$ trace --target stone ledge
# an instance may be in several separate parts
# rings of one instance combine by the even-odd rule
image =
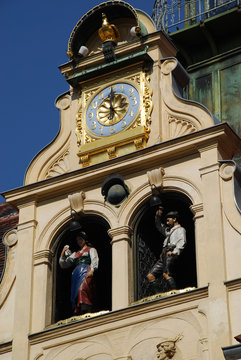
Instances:
[[[9,342],[1,343],[0,346],[0,355],[1,355],[5,353],[13,351],[12,350],[12,341],[7,341]]]
[[[81,331],[84,337],[89,336],[98,334],[103,332],[103,326],[105,327],[105,331],[110,331],[119,328],[128,326],[144,320],[143,317],[146,313],[150,314],[148,320],[156,319],[157,314],[155,313],[168,310],[168,315],[172,312],[181,312],[190,309],[198,308],[201,299],[208,298],[208,287],[204,287],[180,293],[170,294],[168,296],[156,299],[150,299],[138,304],[132,304],[128,307],[119,310],[102,313],[96,313],[95,316],[80,319],[76,316],[69,319],[63,320],[60,325],[54,324],[50,326],[42,331],[35,333],[29,335],[29,342],[31,346],[37,344],[54,339],[76,334],[77,335]],[[167,315],[167,313],[157,315],[162,317]],[[177,310],[177,305],[181,308]]]

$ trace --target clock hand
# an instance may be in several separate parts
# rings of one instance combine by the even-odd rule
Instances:
[[[110,120],[113,119],[114,111],[113,104],[112,106],[113,102],[113,101],[115,94],[112,87],[111,86],[111,90],[110,93],[108,97],[110,98],[110,113],[109,118]]]

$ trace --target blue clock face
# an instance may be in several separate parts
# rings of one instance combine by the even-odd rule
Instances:
[[[87,105],[86,116],[85,114],[86,124],[89,132],[97,137],[105,137],[113,135],[128,128],[130,125],[136,118],[139,112],[140,102],[140,96],[138,90],[132,85],[128,83],[115,83],[101,90],[91,99]]]

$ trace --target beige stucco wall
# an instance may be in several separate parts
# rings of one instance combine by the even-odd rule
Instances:
[[[148,54],[153,61],[152,73],[144,75],[149,104],[153,105],[152,111],[147,105],[149,139],[146,146],[134,151],[127,147],[121,156],[111,157],[102,162],[96,161],[85,167],[81,165],[77,153],[79,149],[76,136],[76,115],[80,108],[82,99],[80,88],[73,89],[58,98],[56,104],[60,112],[61,129],[56,139],[35,157],[27,171],[25,186],[5,193],[6,200],[19,208],[19,222],[14,242],[6,242],[9,256],[5,274],[0,285],[0,359],[27,360],[59,360],[68,358],[74,360],[137,360],[156,359],[156,345],[165,340],[174,341],[176,345],[175,359],[196,360],[219,360],[223,357],[221,347],[234,344],[233,336],[239,331],[241,275],[240,261],[241,249],[240,242],[241,238],[240,215],[235,204],[233,189],[233,167],[220,164],[219,160],[230,160],[235,153],[241,152],[241,141],[226,124],[214,125],[212,116],[203,106],[183,99],[173,91],[174,80],[179,81],[187,76],[174,57],[176,49],[161,32],[155,32],[146,37],[144,46],[140,40],[122,44],[116,51],[127,55],[148,46]],[[197,289],[136,305],[132,304],[134,297],[133,226],[140,208],[149,201],[152,193],[148,172],[157,175],[156,181],[161,192],[174,192],[183,194],[190,199],[195,228],[195,237],[197,280]],[[71,218],[69,195],[77,194],[81,212],[87,216],[94,215],[104,218],[110,227],[108,233],[111,239],[112,255],[112,312],[87,319],[76,319],[64,325],[51,324],[53,312],[52,306],[54,270],[53,262],[58,236],[62,230],[68,226]],[[122,175],[130,191],[128,198],[119,206],[113,206],[106,202],[101,194],[101,184],[110,173],[117,173]],[[103,55],[99,52],[80,62],[79,67],[98,66],[103,62]],[[71,70],[68,63],[60,68],[63,74]],[[151,28],[150,20],[146,20],[147,29]],[[91,144],[93,150],[98,140]],[[111,73],[107,81],[111,81]],[[103,76],[100,81],[103,86]]]
[[[72,359],[76,358],[77,349],[83,349],[81,345],[84,341],[83,359],[118,358],[144,359],[148,350],[153,359],[157,342],[183,334],[182,340],[177,342],[177,355],[184,359],[206,359],[209,355],[218,360],[222,355],[220,346],[226,346],[233,343],[232,337],[238,332],[240,312],[238,302],[240,288],[239,281],[233,285],[224,285],[225,281],[240,277],[241,273],[239,265],[239,245],[240,233],[234,220],[238,215],[236,207],[226,208],[222,185],[228,185],[232,193],[232,176],[224,182],[218,161],[221,156],[218,147],[220,139],[232,140],[232,147],[239,145],[228,126],[222,125],[201,133],[191,134],[177,141],[156,145],[148,150],[144,149],[141,157],[134,153],[127,159],[111,160],[104,168],[100,165],[71,174],[58,177],[10,192],[7,196],[12,203],[18,204],[20,211],[18,234],[16,266],[21,276],[17,276],[16,285],[11,289],[0,312],[1,317],[6,315],[5,309],[11,312],[12,319],[8,326],[7,336],[2,336],[2,342],[13,340],[13,350],[12,359],[56,359],[63,359],[66,351],[71,353]],[[128,309],[128,305],[133,301],[133,290],[132,265],[129,260],[131,251],[130,247],[132,222],[138,210],[151,196],[151,189],[146,172],[161,168],[166,172],[162,178],[162,191],[175,191],[183,193],[191,199],[195,222],[196,257],[198,286],[197,297],[193,301],[193,293],[174,295],[172,300],[161,299],[152,304],[148,303]],[[106,315],[46,331],[45,327],[50,325],[52,312],[52,261],[53,241],[61,228],[70,222],[70,206],[67,196],[84,190],[85,196],[83,207],[84,213],[102,216],[108,221],[111,231],[113,259],[112,309],[117,311]],[[104,202],[100,189],[104,178],[110,171],[122,173],[130,190],[129,198],[118,208]],[[86,323],[87,328],[81,332],[81,336],[72,334],[76,326],[85,327]],[[198,331],[191,328],[194,317],[199,319]],[[28,337],[29,333],[31,346],[28,351]],[[108,348],[110,342],[114,343],[113,348]],[[229,221],[224,217],[227,212]],[[120,347],[124,340],[125,347]],[[217,216],[219,210],[223,215]]]

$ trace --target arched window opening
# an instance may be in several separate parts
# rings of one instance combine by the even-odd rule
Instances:
[[[111,292],[112,270],[112,256],[110,240],[107,232],[109,228],[108,224],[102,217],[91,215],[87,215],[82,217],[81,218],[81,224],[88,237],[88,240],[91,244],[97,250],[99,258],[99,265],[98,270],[95,275],[95,285],[96,285],[94,306],[92,312],[96,312],[104,310],[111,310]],[[79,250],[72,234],[67,227],[58,238],[58,242],[56,247],[54,263],[55,264],[54,281],[54,292],[55,296],[53,298],[53,323],[58,321],[64,319],[74,316],[70,301],[71,281],[71,275],[74,268],[62,269],[59,265],[59,258],[62,250],[65,245],[69,245],[71,250],[75,251]]]
[[[161,253],[163,244],[165,237],[156,229],[155,220],[156,207],[150,207],[149,202],[147,202],[140,211],[136,222],[134,226],[134,240],[135,248],[134,252],[135,276],[135,300],[152,295],[153,291],[146,277],[149,271],[159,258]],[[190,209],[191,202],[187,196],[176,192],[166,192],[161,195],[164,209],[163,217],[163,223],[167,213],[171,211],[178,211],[180,218],[180,225],[186,229],[186,244],[184,249],[178,257],[173,270],[173,275],[178,289],[182,289],[188,287],[197,287],[195,249],[195,240],[193,215]],[[158,280],[161,292],[169,291],[166,282],[161,276]]]

